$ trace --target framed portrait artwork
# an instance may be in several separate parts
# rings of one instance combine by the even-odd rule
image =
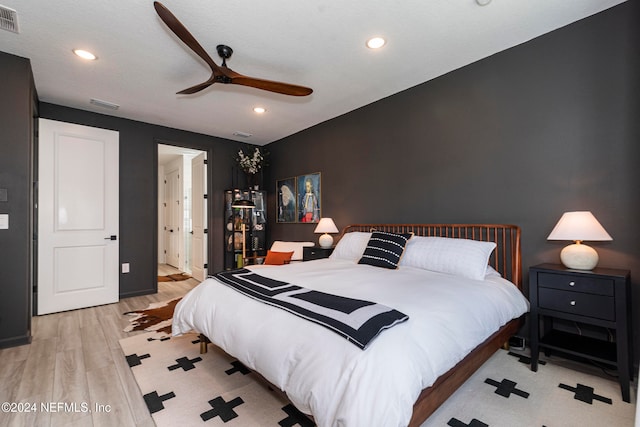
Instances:
[[[321,181],[320,172],[316,173],[298,176],[296,179],[297,195],[297,216],[298,222],[305,223],[315,223],[319,222],[321,215]]]
[[[277,212],[276,223],[293,223],[297,222],[296,198],[296,177],[276,181],[277,207]]]

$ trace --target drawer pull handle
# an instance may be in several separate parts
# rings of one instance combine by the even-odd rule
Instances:
[[[569,286],[573,287],[574,285],[575,287],[575,283],[576,282],[573,281],[569,282]]]
[[[570,305],[573,306],[577,305],[576,304],[576,301],[570,301]]]

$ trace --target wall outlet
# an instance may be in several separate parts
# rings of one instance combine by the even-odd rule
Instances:
[[[128,263],[122,263],[121,269],[122,273],[129,273],[130,271],[130,264]]]

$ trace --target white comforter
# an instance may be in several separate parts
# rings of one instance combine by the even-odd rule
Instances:
[[[388,270],[343,260],[323,259],[283,266],[255,266],[250,268],[260,274],[309,288],[384,304],[410,316],[409,320],[382,332],[364,351],[328,329],[247,297],[213,279],[207,279],[186,295],[176,307],[173,323],[173,334],[178,335],[193,330],[203,333],[215,344],[283,390],[299,410],[312,415],[319,426],[406,426],[411,418],[413,406],[421,390],[427,387],[506,322],[527,312],[528,302],[514,285],[500,277],[491,277],[484,281],[476,281],[404,266],[397,270]]]

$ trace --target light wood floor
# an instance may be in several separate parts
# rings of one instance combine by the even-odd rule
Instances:
[[[129,322],[124,312],[147,307],[149,303],[162,301],[181,296],[199,283],[194,278],[181,282],[159,282],[157,294],[122,299],[118,303],[66,312],[34,317],[32,321],[32,344],[0,350],[0,402],[15,402],[36,404],[33,412],[12,413],[0,410],[0,427],[39,426],[155,426],[118,343],[119,339],[142,332],[124,333],[123,329]],[[180,272],[168,266],[159,266],[159,275]],[[96,405],[102,405],[102,411],[96,409]]]

